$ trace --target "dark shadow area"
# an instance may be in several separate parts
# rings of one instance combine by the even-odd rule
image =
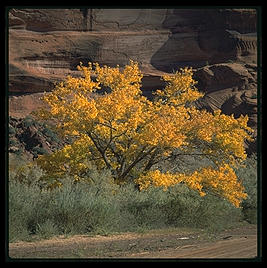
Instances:
[[[254,25],[255,15],[235,10],[211,9],[171,9],[167,10],[165,19],[162,24],[164,28],[169,29],[171,33],[169,38],[155,54],[151,57],[151,65],[157,69],[166,72],[172,72],[182,67],[189,66],[194,68],[198,68],[207,65],[237,60],[239,55],[244,56],[254,52],[252,45],[256,41],[256,37],[252,34],[256,32],[256,25]]]
[[[167,10],[165,19],[162,24],[163,27],[171,31],[170,37],[156,53],[152,56],[151,61],[151,65],[157,69],[166,72],[171,72],[176,70],[182,67],[188,66],[199,65],[204,65],[207,58],[202,55],[196,62],[196,56],[194,50],[194,46],[197,41],[195,36],[200,27],[206,23],[201,16],[202,12],[196,8],[196,10],[192,9],[175,9],[173,10]]]

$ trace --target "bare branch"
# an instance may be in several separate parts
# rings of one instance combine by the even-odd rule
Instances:
[[[158,147],[151,155],[151,156],[147,164],[144,169],[144,171],[148,171],[152,166],[158,162],[160,161],[156,161],[155,163],[155,158],[156,156],[159,152],[160,151]]]
[[[87,135],[90,137],[94,144],[97,149],[102,156],[105,163],[107,167],[107,168],[111,168],[111,166],[106,156],[105,151],[103,151],[99,145],[93,137],[92,134],[93,133],[87,132]]]
[[[136,158],[128,167],[119,178],[120,179],[126,178],[125,177],[131,170],[134,166],[142,160],[154,150],[157,148],[155,147],[150,148],[147,152],[144,152],[144,151],[147,147],[146,145],[140,152],[137,156]]]

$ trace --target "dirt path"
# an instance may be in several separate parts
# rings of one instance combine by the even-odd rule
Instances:
[[[254,236],[246,237],[239,237],[227,240],[228,241],[219,241],[207,243],[186,245],[178,247],[174,249],[164,250],[158,252],[150,253],[145,252],[142,254],[132,254],[132,257],[145,258],[158,258],[160,255],[160,258],[253,258],[257,256],[256,238]]]
[[[132,233],[125,233],[116,235],[104,236],[98,235],[93,237],[87,236],[78,236],[66,237],[60,236],[52,239],[33,242],[18,242],[9,244],[9,254],[10,258],[55,258],[59,259],[64,258],[126,258],[136,259],[145,258],[253,258],[257,257],[257,231],[255,225],[249,225],[222,232],[215,235],[204,233],[199,230],[179,229],[169,229],[153,231],[144,234]]]

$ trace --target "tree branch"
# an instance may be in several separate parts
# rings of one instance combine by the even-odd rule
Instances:
[[[156,147],[153,147],[146,152],[143,151],[146,149],[146,145],[138,155],[136,158],[128,167],[122,174],[119,178],[120,179],[124,179],[126,176],[131,170],[134,166],[142,160],[153,151]]]
[[[147,164],[144,169],[144,171],[148,171],[152,166],[158,162],[159,161],[154,162],[154,160],[156,156],[159,152],[159,148],[157,148],[152,154]]]
[[[111,168],[111,166],[106,156],[105,151],[101,149],[101,148],[93,137],[91,133],[89,132],[87,132],[87,135],[90,137],[94,144],[97,149],[101,155],[107,167],[107,168]]]

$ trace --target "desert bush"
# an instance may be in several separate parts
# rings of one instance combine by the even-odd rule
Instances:
[[[66,182],[63,187],[56,189],[52,191],[41,188],[37,182],[40,176],[35,172],[24,174],[25,178],[23,180],[13,179],[9,180],[9,237],[11,241],[21,239],[27,239],[32,235],[38,235],[42,237],[48,237],[51,235],[60,234],[85,233],[92,232],[96,233],[110,231],[117,228],[117,221],[119,217],[119,209],[116,203],[110,197],[110,192],[114,184],[109,187],[108,182],[109,178],[107,177],[106,187],[104,184],[105,179],[101,180],[101,185],[92,185],[87,182],[77,184],[73,183],[72,178],[66,178]],[[28,183],[31,179],[33,183]],[[104,171],[102,175],[106,174]]]
[[[241,204],[244,217],[244,219],[251,223],[257,223],[258,208],[257,203],[258,205],[258,179],[260,180],[260,177],[258,178],[258,172],[257,174],[258,168],[257,159],[256,155],[252,155],[251,157],[247,158],[245,163],[245,167],[242,167],[238,168],[236,172],[238,177],[242,180],[242,184],[244,185],[246,193],[248,194],[248,196]]]
[[[27,185],[14,180],[10,180],[9,185],[9,194],[8,192],[9,201],[8,205],[9,211],[9,216],[8,220],[9,224],[9,241],[18,240],[23,240],[27,239],[32,231],[32,222],[34,219],[32,218],[35,205],[38,201],[40,203],[41,198],[40,195],[40,191],[37,187],[32,185],[30,186]],[[44,208],[40,208],[41,210]]]
[[[13,128],[13,126],[9,124],[9,134],[12,134],[10,135],[15,134],[16,134],[16,130],[14,126]]]
[[[47,154],[47,150],[42,147],[36,146],[32,149],[32,152],[35,156],[40,155]]]
[[[193,227],[201,228],[209,230],[220,230],[226,228],[235,224],[241,220],[241,209],[235,207],[224,199],[211,193],[208,194],[203,197],[199,196],[197,192],[189,188],[185,185],[177,185],[169,192],[169,196],[168,201],[164,205],[164,211],[166,211],[166,217],[168,221],[168,224],[176,226]]]
[[[51,192],[53,199],[53,213],[52,217],[58,228],[63,233],[85,233],[92,232],[97,233],[103,231],[109,231],[116,226],[116,221],[119,216],[116,210],[116,202],[112,202],[112,198],[108,197],[108,194],[100,193],[97,188],[86,183],[74,184],[72,182],[68,182],[62,189],[58,189],[55,191]]]
[[[57,227],[54,222],[50,219],[47,219],[46,221],[40,224],[37,224],[36,233],[39,237],[43,239],[47,239],[51,237],[59,234],[59,231]]]
[[[39,167],[26,160],[24,160],[21,164],[16,167],[17,168],[12,169],[10,165],[9,172],[9,182],[19,182],[23,184],[29,185],[33,185],[39,187],[40,189],[44,187],[44,184],[41,179],[44,173],[42,169]]]
[[[128,185],[122,186],[116,197],[117,201],[119,204],[121,217],[120,222],[121,229],[127,231],[132,231],[149,229],[154,228],[162,228],[167,226],[166,223],[165,213],[162,213],[162,206],[166,198],[166,193],[160,188],[152,187],[146,191],[138,191],[133,183]]]
[[[32,126],[32,125],[36,124],[36,122],[32,117],[28,115],[29,116],[25,116],[27,117],[23,118],[22,122],[23,126],[27,128],[28,127]]]
[[[13,138],[14,139],[9,139],[9,146],[13,146],[18,145],[18,141],[17,140]]]
[[[26,157],[22,155],[18,155],[11,153],[9,153],[8,156],[8,163],[9,179],[12,179],[16,174],[19,168],[26,165],[28,162],[27,158]]]
[[[135,231],[168,227],[191,227],[204,228],[208,230],[219,230],[238,223],[242,219],[241,210],[220,197],[208,194],[204,198],[184,184],[177,185],[165,190],[159,187],[151,187],[145,191],[138,191],[134,184],[117,185],[113,183],[110,171],[106,170],[101,171],[93,170],[89,179],[75,184],[72,177],[67,177],[63,186],[52,190],[43,189],[36,183],[26,183],[30,178],[23,180],[9,180],[9,241],[28,240],[34,237],[48,238],[53,235],[68,234],[105,234],[114,232]],[[39,175],[36,171],[27,174],[33,181],[38,181]]]
[[[60,143],[60,140],[57,134],[52,130],[45,124],[43,125],[43,129],[42,133],[46,136],[49,141],[56,143]]]

